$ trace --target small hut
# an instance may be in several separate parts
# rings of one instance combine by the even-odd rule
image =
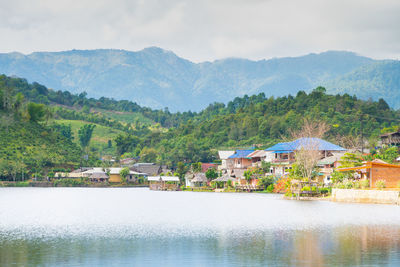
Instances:
[[[179,189],[179,184],[180,180],[179,177],[175,176],[149,176],[148,179],[149,184],[149,188],[150,190],[154,190],[167,191],[165,190],[178,191]]]
[[[238,179],[232,177],[228,174],[224,174],[224,175],[220,177],[213,180],[213,182],[222,182],[224,186],[224,188],[226,188],[229,180],[230,182],[231,180],[232,184],[237,183]]]
[[[194,186],[195,187],[199,187],[206,186],[208,181],[208,180],[205,174],[203,173],[197,173],[193,176],[195,177],[191,180],[191,182]]]
[[[93,172],[88,178],[93,182],[103,182],[108,181],[109,177],[105,172]]]

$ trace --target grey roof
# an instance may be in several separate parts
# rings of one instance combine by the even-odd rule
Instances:
[[[89,178],[94,179],[107,179],[109,178],[107,174],[104,172],[96,172],[92,173],[89,177]]]
[[[203,173],[197,173],[193,176],[195,177],[191,180],[192,184],[194,182],[207,182],[208,180],[205,174]]]
[[[142,163],[138,164],[135,164],[133,168],[135,171],[142,173],[144,173],[150,176],[155,176],[161,173],[161,166],[159,165],[147,163]]]

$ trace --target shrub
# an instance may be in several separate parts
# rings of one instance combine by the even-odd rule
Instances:
[[[301,191],[311,191],[309,186],[304,186]]]
[[[344,187],[344,188],[349,189],[353,188],[353,182],[350,180],[346,179],[343,181]]]
[[[340,182],[336,183],[334,186],[334,188],[342,189],[346,188],[345,187],[344,183]]]
[[[266,189],[268,193],[272,193],[274,190],[274,184],[270,184],[267,188],[268,189]]]
[[[329,193],[329,189],[327,188],[321,188],[320,191],[321,194],[325,194]]]
[[[386,181],[381,179],[379,180],[377,180],[375,184],[375,187],[380,190],[381,190],[386,187]]]
[[[360,180],[360,182],[361,188],[366,189],[364,188],[369,188],[369,186],[370,184],[368,179],[364,179]]]
[[[361,188],[361,184],[360,181],[355,181],[353,185],[354,189],[360,189]]]
[[[316,186],[312,186],[311,189],[312,192],[316,192],[317,190]]]
[[[281,178],[283,179],[279,179],[276,183],[274,187],[274,192],[277,193],[285,193],[287,190],[288,186],[287,182],[288,184],[288,179]]]

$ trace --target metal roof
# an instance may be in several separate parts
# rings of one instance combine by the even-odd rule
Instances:
[[[247,157],[253,158],[258,157],[265,157],[266,155],[266,151],[262,150],[255,150],[255,151],[247,155]]]
[[[235,153],[235,151],[231,150],[233,151],[218,151],[219,158],[222,160],[227,159],[227,158]]]
[[[296,140],[291,142],[287,142],[279,143],[273,146],[266,149],[264,150],[267,151],[279,151],[283,153],[282,151],[289,151],[298,150],[302,148],[306,149],[307,150],[313,150],[315,146],[318,150],[323,151],[346,151],[346,149],[334,144],[319,138],[300,138]]]
[[[254,152],[254,150],[236,150],[234,154],[228,157],[229,159],[240,158],[247,158],[250,153]]]

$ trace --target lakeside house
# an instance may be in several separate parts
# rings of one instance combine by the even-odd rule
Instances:
[[[246,156],[251,159],[252,165],[252,167],[261,167],[261,163],[262,161],[266,161],[267,153],[265,150],[256,150]]]
[[[105,172],[101,171],[99,172],[94,172],[89,175],[88,178],[91,182],[105,182],[109,180],[109,176]]]
[[[380,135],[381,140],[382,144],[382,145],[393,146],[400,146],[400,129],[395,132],[388,133]]]
[[[319,173],[318,180],[319,182],[323,182],[324,184],[328,184],[332,183],[331,176],[335,169],[337,169],[340,165],[340,161],[343,156],[344,156],[345,152],[333,152],[331,156],[326,157],[317,162],[317,166],[319,169]]]
[[[107,169],[109,172],[109,177],[110,175],[109,182],[111,182],[120,183],[122,180],[120,173],[123,168],[107,168]],[[126,177],[126,181],[129,182],[137,182],[137,181],[139,177],[146,178],[147,176],[147,174],[146,173],[142,173],[130,170],[129,169],[129,173]]]
[[[160,175],[163,171],[162,165],[161,167],[160,165],[153,163],[137,163],[133,165],[132,170],[137,172],[146,174],[148,176],[155,176]],[[164,171],[166,171],[165,169]]]
[[[228,168],[232,168],[234,166],[228,166],[227,161],[229,157],[235,153],[235,151],[233,150],[220,150],[222,151],[218,151],[218,155],[220,160],[221,160],[221,165],[218,166],[218,170],[222,171],[226,171]]]
[[[252,160],[248,155],[255,151],[253,150],[236,150],[233,154],[226,159],[227,169],[226,173],[228,173],[228,175],[232,176],[240,180],[240,179],[244,179],[244,172],[248,169],[246,168],[252,167]]]
[[[391,188],[397,188],[399,184],[400,180],[400,165],[396,165],[387,163],[381,160],[374,160],[372,161],[364,162],[362,166],[342,168],[339,168],[338,171],[343,172],[350,171],[354,171],[357,178],[362,179],[367,179],[370,183],[370,187],[375,187],[376,181],[381,180],[385,180],[386,184],[386,187]]]
[[[329,174],[333,172],[334,165],[340,158],[335,157],[330,159],[326,161],[327,164],[321,160],[334,156],[341,153],[344,153],[348,150],[344,148],[319,138],[300,138],[291,142],[287,142],[279,143],[264,150],[271,153],[268,159],[272,166],[272,172],[276,177],[284,176],[288,175],[293,163],[295,163],[295,159],[296,151],[303,149],[308,150],[319,151],[320,155],[320,163],[324,165],[326,175],[329,176]]]
[[[194,178],[190,180],[190,184],[191,183],[193,187],[199,187],[206,186],[208,184],[208,180],[205,174],[206,173],[195,173],[193,177]]]
[[[213,180],[211,181],[217,183],[217,189],[218,187],[218,183],[222,183],[223,184],[223,188],[227,188],[228,186],[228,182],[230,181],[232,186],[234,186],[238,181],[238,179],[234,178],[227,174],[224,174],[224,175]]]

